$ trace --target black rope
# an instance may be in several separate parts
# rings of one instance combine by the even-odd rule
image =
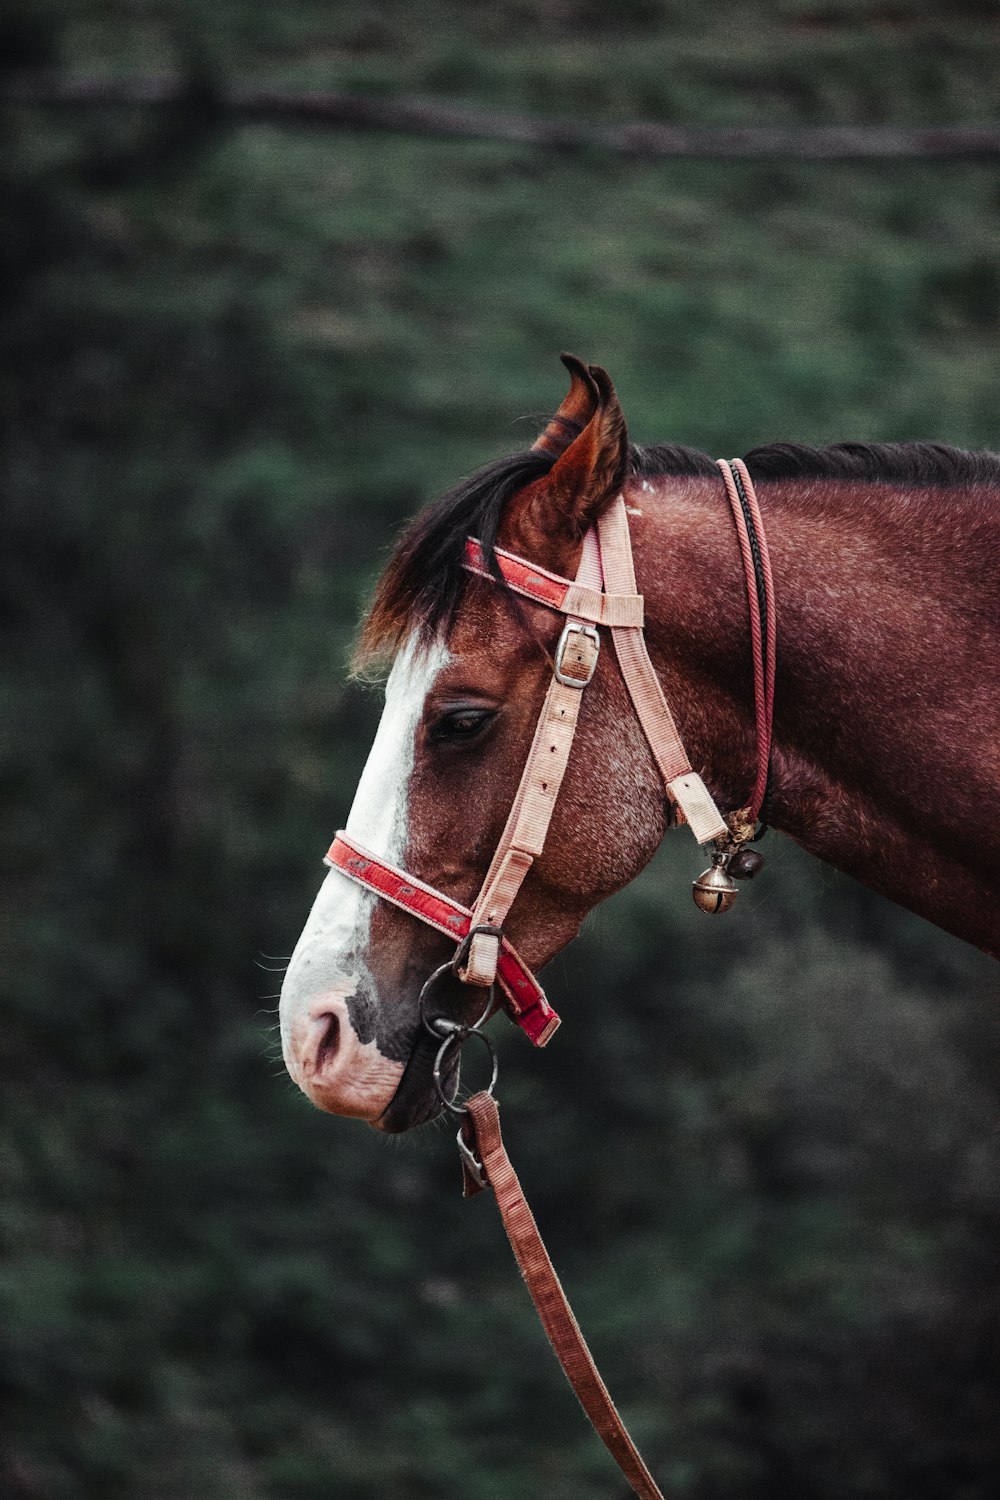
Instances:
[[[767,633],[768,613],[763,564],[759,540],[748,499],[739,471],[733,464],[729,463],[747,530],[754,571],[754,576],[761,622],[763,669],[766,682],[768,671],[768,637]],[[764,795],[759,813],[759,827],[753,837],[754,841],[762,837],[767,830],[772,787],[773,769],[769,748],[769,754]]]

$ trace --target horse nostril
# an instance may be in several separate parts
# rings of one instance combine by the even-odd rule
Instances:
[[[327,1064],[333,1062],[339,1049],[341,1024],[338,1015],[334,1013],[330,1013],[321,1018],[326,1024],[317,1049],[317,1065],[320,1070]]]

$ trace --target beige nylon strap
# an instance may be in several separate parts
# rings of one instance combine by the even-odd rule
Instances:
[[[482,1164],[484,1175],[493,1189],[508,1238],[549,1341],[585,1413],[637,1496],[644,1500],[664,1500],[660,1491],[634,1444],[606,1388],[556,1274],[503,1143],[496,1101],[486,1093],[477,1093],[466,1102],[469,1113],[462,1132],[466,1144]]]
[[[592,678],[600,646],[595,628],[570,614],[557,649],[556,670],[546,696],[522,776],[505,828],[472,910],[472,926],[501,927],[533,862],[541,853],[572,749],[583,690]],[[647,651],[642,627],[630,621],[631,602],[638,599],[625,501],[620,495],[599,520],[596,539],[592,528],[587,534],[576,579],[566,594],[565,608],[575,594],[588,602],[603,581],[606,598],[626,600],[621,623],[611,623],[611,633],[624,679],[668,793],[700,844],[727,834],[727,826],[700,776],[692,769]],[[473,933],[459,976],[466,982],[486,987],[494,983],[500,943],[496,933]]]
[[[554,674],[547,693],[515,798],[493,859],[472,910],[472,923],[501,927],[533,861],[541,853],[572,748],[584,688],[593,676],[600,645],[594,628],[569,619],[557,649],[556,668],[567,681]],[[460,977],[471,984],[489,985],[494,981],[500,941],[492,934],[474,934]]]
[[[643,631],[630,626],[619,626],[611,632],[621,671],[669,795],[677,804],[700,844],[727,834],[726,824],[701,778],[692,769],[647,651]],[[635,594],[636,585],[628,521],[622,495],[599,518],[598,530],[605,587],[609,593]]]
[[[508,819],[472,911],[472,928],[480,924],[501,927],[533,862],[542,851],[574,739],[582,695],[596,668],[600,642],[595,628],[569,616],[557,645],[553,678],[549,686],[515,798]],[[494,982],[500,942],[494,934],[473,932],[465,962],[458,975],[466,982],[487,986]],[[595,594],[602,582],[598,540],[592,529],[586,536],[573,588]]]
[[[644,624],[644,601],[640,594],[610,594],[575,583],[567,590],[562,608],[568,615],[613,628],[627,626],[641,630]]]

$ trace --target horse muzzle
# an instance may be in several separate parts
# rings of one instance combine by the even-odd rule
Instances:
[[[357,1034],[349,1003],[356,993],[355,981],[348,979],[303,998],[282,996],[282,1044],[285,1063],[292,1078],[316,1107],[332,1113],[376,1122],[392,1101],[404,1072],[404,1062],[383,1055],[375,1038],[365,1041]]]

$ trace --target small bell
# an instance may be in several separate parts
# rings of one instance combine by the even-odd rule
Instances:
[[[755,850],[743,846],[735,851],[726,863],[726,869],[731,876],[738,880],[748,880],[754,878],[763,867],[765,862],[763,856]]]
[[[699,909],[708,914],[722,913],[729,910],[733,905],[738,894],[738,888],[724,867],[726,857],[723,851],[713,855],[713,864],[693,882],[693,898]]]

